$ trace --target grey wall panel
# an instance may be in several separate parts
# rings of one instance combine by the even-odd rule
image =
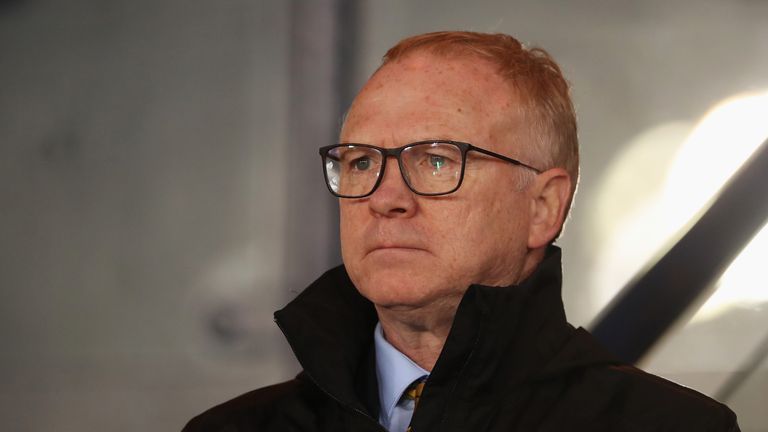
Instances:
[[[285,299],[283,283],[286,193],[285,171],[288,103],[288,9],[281,1],[249,2],[105,2],[80,0],[69,2],[28,1],[0,10],[0,203],[0,287],[0,337],[4,345],[0,358],[5,383],[0,390],[0,422],[6,430],[175,430],[200,410],[246,390],[293,375],[296,366],[285,362],[285,350],[270,315]]]

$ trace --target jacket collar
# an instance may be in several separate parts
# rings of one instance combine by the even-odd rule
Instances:
[[[498,394],[500,390],[529,380],[544,379],[589,364],[614,362],[613,358],[602,350],[584,350],[582,342],[590,337],[582,330],[576,330],[567,323],[561,297],[561,250],[550,245],[545,258],[534,273],[520,285],[506,287],[470,286],[461,301],[445,345],[429,378],[420,403],[419,413],[413,421],[425,424],[436,424],[437,419],[424,418],[429,412],[437,415],[449,408],[449,401],[457,397],[482,399],[484,394]],[[371,403],[364,403],[365,394],[378,389],[361,390],[359,384],[361,374],[371,367],[373,333],[377,318],[373,304],[359,294],[342,265],[325,273],[283,309],[275,313],[275,320],[283,331],[305,372],[320,388],[343,404],[362,410]]]
[[[274,314],[275,321],[283,332],[306,375],[320,388],[341,403],[360,410],[366,410],[363,404],[364,396],[359,390],[359,377],[368,363],[373,365],[372,346],[373,329],[378,320],[373,304],[361,295],[353,285],[342,265],[326,272],[285,307]]]

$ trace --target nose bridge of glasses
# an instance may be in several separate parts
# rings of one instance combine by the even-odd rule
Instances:
[[[391,169],[395,169],[399,172],[399,176],[392,173],[403,180],[406,186],[410,188],[409,183],[408,171],[403,162],[401,156],[404,150],[407,146],[402,147],[394,148],[380,148],[379,150],[383,156],[382,159],[381,174],[383,178],[381,180],[383,183],[386,179],[387,173],[387,165],[392,165]],[[387,160],[394,157],[395,163],[387,164]]]

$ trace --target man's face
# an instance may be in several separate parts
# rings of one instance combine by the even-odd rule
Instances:
[[[360,199],[340,199],[340,226],[343,261],[352,280],[360,292],[380,308],[412,308],[457,301],[470,284],[507,285],[518,282],[527,246],[531,202],[525,190],[519,189],[522,168],[471,151],[467,158],[464,181],[459,190],[450,195],[431,197],[415,195],[403,181],[397,164],[390,160],[378,189],[370,196]],[[514,145],[516,101],[507,83],[495,73],[493,66],[480,59],[450,59],[425,53],[415,53],[381,68],[369,81],[354,101],[341,134],[341,142],[365,143],[391,148],[422,140],[443,139],[468,142],[511,157],[526,160],[529,153]]]

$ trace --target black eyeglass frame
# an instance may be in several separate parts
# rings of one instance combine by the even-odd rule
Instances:
[[[520,161],[468,143],[449,140],[425,140],[411,143],[395,148],[384,148],[368,144],[356,143],[341,143],[320,147],[319,152],[323,165],[323,172],[326,185],[331,194],[339,198],[356,199],[368,197],[376,191],[382,181],[386,168],[387,160],[391,157],[396,158],[404,182],[413,193],[423,196],[438,196],[451,194],[459,189],[462,185],[466,166],[466,156],[469,151],[475,151],[533,171],[540,175],[543,171]],[[460,149],[462,161],[459,180],[456,186],[447,192],[431,193],[423,193],[415,190],[406,175],[401,157],[402,152],[407,148],[427,144],[447,144],[456,146]],[[334,192],[330,184],[325,166],[328,153],[333,149],[347,146],[355,146],[371,148],[381,153],[383,158],[375,184],[367,194],[359,195],[344,195]]]

